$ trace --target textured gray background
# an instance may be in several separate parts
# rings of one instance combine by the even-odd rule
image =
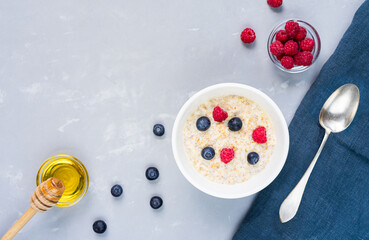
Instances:
[[[175,0],[99,1],[75,0],[53,1],[4,1],[0,2],[0,171],[0,236],[27,208],[29,199],[35,187],[35,175],[40,165],[46,158],[59,153],[71,154],[84,162],[90,174],[90,188],[85,198],[78,204],[69,208],[55,208],[46,213],[38,214],[19,234],[18,239],[163,239],[230,239],[254,198],[252,197],[235,200],[224,200],[205,195],[190,185],[177,169],[171,152],[170,135],[174,119],[182,104],[195,92],[209,85],[224,82],[240,82],[259,88],[275,100],[289,122],[300,101],[323,64],[334,50],[362,0],[293,0],[286,0],[281,10],[271,10],[264,0],[183,1]],[[268,34],[277,23],[291,17],[303,19],[316,27],[322,39],[322,53],[315,66],[305,73],[294,75],[284,73],[273,66],[267,56],[266,45]],[[254,44],[246,47],[239,39],[239,34],[246,27],[252,27],[256,32],[257,38]],[[152,165],[157,166],[161,174],[158,183],[149,183],[144,176],[145,168]],[[92,231],[92,223],[99,218],[106,220],[109,229],[100,237]],[[155,194],[162,195],[165,207],[154,212],[149,205],[149,198]],[[167,131],[163,139],[154,138],[151,126],[157,122],[164,123]],[[118,182],[124,186],[124,198],[114,200],[110,193],[110,186]]]

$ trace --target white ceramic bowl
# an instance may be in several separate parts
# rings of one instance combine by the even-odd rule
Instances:
[[[279,108],[267,95],[256,89],[247,85],[232,83],[224,83],[208,87],[200,91],[191,97],[182,107],[177,116],[173,127],[172,138],[172,149],[178,167],[187,180],[194,186],[200,190],[210,195],[217,197],[231,199],[245,197],[258,192],[270,184],[277,176],[283,167],[288,154],[289,144],[289,134],[286,122]],[[243,96],[259,104],[269,116],[274,127],[276,142],[273,154],[267,167],[247,181],[242,183],[233,185],[219,184],[211,181],[201,175],[197,171],[192,165],[186,155],[184,144],[183,131],[186,121],[191,113],[201,104],[207,100],[214,97],[231,94]]]

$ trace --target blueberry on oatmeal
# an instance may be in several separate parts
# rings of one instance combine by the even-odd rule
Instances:
[[[204,116],[202,117],[200,117],[196,122],[196,126],[199,131],[205,131],[209,129],[211,124],[210,119]]]
[[[247,157],[248,162],[252,165],[254,165],[259,161],[259,157],[258,153],[254,152],[250,152]]]
[[[201,155],[204,159],[209,160],[213,159],[215,155],[215,152],[213,148],[211,147],[205,147],[203,150],[202,148]]]
[[[235,117],[231,119],[230,119],[228,123],[228,126],[231,131],[239,131],[242,127],[242,120],[240,118],[236,117]]]

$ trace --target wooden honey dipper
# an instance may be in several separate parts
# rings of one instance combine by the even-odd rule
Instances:
[[[54,177],[51,177],[39,185],[34,192],[30,200],[30,204],[31,206],[18,220],[8,231],[0,240],[11,240],[25,225],[37,212],[44,212],[48,210],[52,207],[55,206],[61,197],[64,191],[64,185],[62,181]]]

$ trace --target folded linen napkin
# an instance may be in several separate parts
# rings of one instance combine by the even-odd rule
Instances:
[[[366,0],[357,11],[351,24],[339,44],[335,52],[323,67],[318,77],[302,101],[289,127],[290,135],[290,150],[285,166],[274,182],[260,193],[233,238],[234,240],[249,239],[289,239],[293,240],[304,239],[317,239],[321,240],[338,239],[369,239],[369,0]],[[309,179],[300,207],[295,217],[287,223],[281,223],[279,217],[279,208],[284,199],[298,182],[309,165],[318,149],[324,134],[324,129],[320,127],[318,119],[320,110],[326,100],[337,88],[346,83],[353,83],[358,86],[361,96],[358,111],[352,124],[343,132],[330,135],[328,140]]]

